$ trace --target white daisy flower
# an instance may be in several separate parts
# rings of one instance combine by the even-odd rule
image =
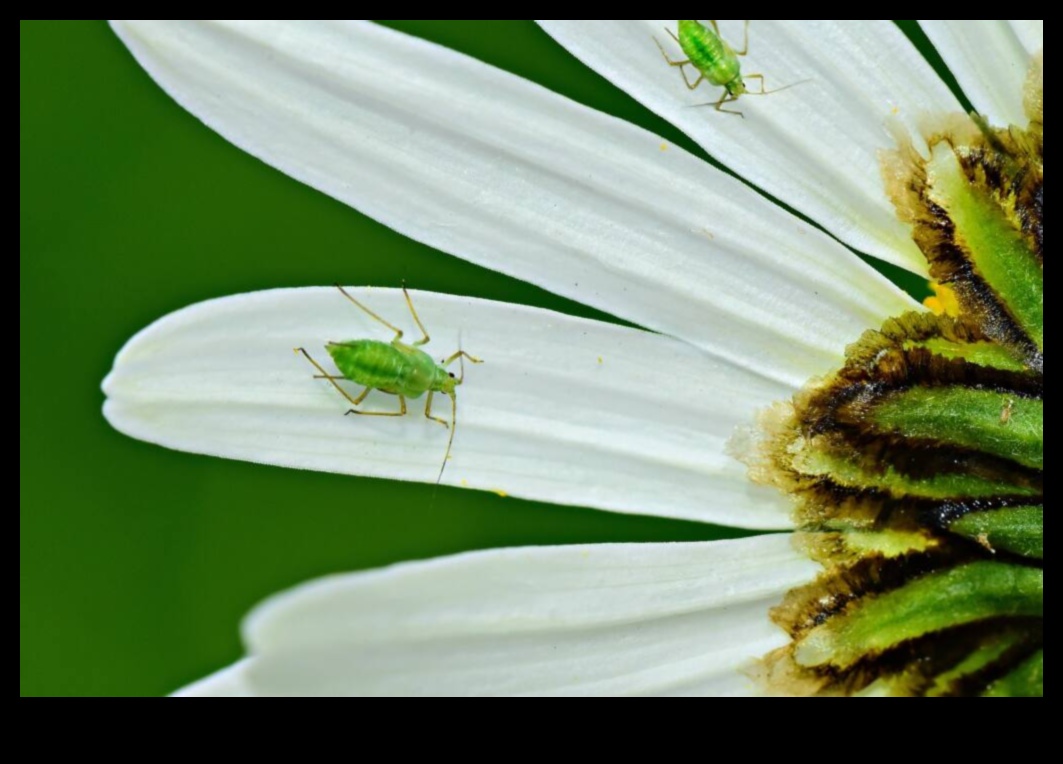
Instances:
[[[887,187],[880,167],[899,134],[922,136],[927,118],[963,112],[955,97],[899,30],[889,21],[755,21],[744,73],[764,72],[771,86],[802,84],[766,97],[740,96],[742,118],[696,107],[717,100],[719,88],[689,89],[655,43],[680,60],[675,20],[538,22],[576,56],[684,131],[715,159],[824,229],[794,217],[746,185],[657,136],[447,49],[362,21],[114,21],[113,27],[140,63],[179,103],[242,149],[414,239],[614,315],[643,329],[627,328],[511,305],[419,292],[411,295],[439,357],[461,347],[484,359],[458,391],[457,431],[443,483],[531,499],[768,530],[793,528],[794,498],[762,482],[784,483],[808,514],[810,475],[881,498],[912,474],[872,486],[864,462],[845,463],[811,434],[815,397],[776,437],[793,460],[775,456],[776,475],[757,484],[734,455],[734,436],[767,408],[857,362],[846,346],[921,307],[855,256],[854,249],[923,275],[944,268],[903,193],[947,207],[954,198],[937,185]],[[735,542],[527,549],[481,553],[314,582],[263,605],[246,622],[247,660],[185,691],[191,695],[640,695],[740,695],[773,691],[948,693],[979,671],[989,692],[1040,661],[1040,553],[1007,546],[997,525],[940,529],[997,553],[1037,560],[1023,568],[964,557],[928,531],[919,538],[920,570],[880,591],[838,586],[840,561],[912,559],[911,527],[890,526],[886,551],[878,504],[873,522],[859,527],[842,511],[815,529],[833,541],[832,556],[783,534]],[[123,433],[170,448],[303,469],[432,482],[438,476],[448,434],[421,417],[345,419],[349,403],[290,349],[363,338],[389,340],[388,332],[332,289],[297,289],[244,295],[208,302],[166,317],[130,341],[105,384],[107,418]],[[978,476],[996,487],[981,497],[1040,517],[1041,400],[1029,379],[1044,372],[1032,295],[986,277],[1008,320],[999,333],[922,327],[888,335],[902,352],[925,351],[974,364],[993,351],[994,390],[1006,391],[997,430],[966,443],[961,433],[933,446],[977,453]],[[1028,125],[1030,62],[1043,46],[1043,21],[922,22],[966,93],[993,126]],[[979,600],[944,623],[929,623],[928,604],[972,570],[987,587],[1004,568],[1023,606],[1000,611]],[[944,632],[949,656],[917,685],[898,652]],[[891,421],[891,447],[929,448],[908,415],[921,401],[906,398]],[[401,291],[352,290],[371,310],[404,327]],[[912,178],[936,169],[941,144],[934,136],[911,147]],[[1042,161],[1037,154],[1036,232],[1021,229],[1041,268]],[[912,634],[892,627],[875,603],[922,625]],[[975,315],[973,290],[956,284],[964,314]],[[742,20],[722,21],[724,37],[741,37]],[[1010,618],[1004,636],[974,627]],[[998,653],[964,672],[962,663],[999,646]],[[863,617],[883,644],[861,637]],[[768,672],[750,668],[773,652]],[[969,411],[966,397],[948,411]],[[891,470],[898,456],[880,451]]]

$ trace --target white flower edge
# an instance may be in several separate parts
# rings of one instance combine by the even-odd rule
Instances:
[[[249,698],[255,696],[246,681],[246,673],[250,666],[250,661],[245,660],[237,663],[227,668],[184,688],[172,696],[179,698]]]
[[[1024,87],[1032,55],[1043,48],[1043,20],[920,20],[920,24],[941,55],[975,108],[999,125],[1024,125],[1027,121],[1023,104]]]
[[[244,625],[248,659],[234,668],[185,691],[183,695],[221,695],[230,689],[237,694],[300,696],[555,696],[648,695],[747,696],[763,690],[748,674],[758,660],[787,642],[786,635],[769,621],[769,610],[791,589],[814,580],[820,569],[792,548],[789,536],[767,536],[734,542],[541,548],[481,552],[367,573],[326,578],[274,598],[256,610]]]
[[[683,338],[724,358],[795,386],[836,366],[842,348],[863,330],[912,307],[913,303],[839,244],[763,199],[744,185],[647,132],[562,98],[533,84],[436,45],[362,21],[125,21],[111,23],[141,64],[180,103],[239,147],[409,236],[476,263],[493,268],[650,329]],[[851,174],[845,156],[832,165]],[[765,155],[765,165],[786,160]]]
[[[677,20],[538,20],[545,30],[579,59],[680,129],[731,170],[821,224],[838,238],[861,251],[920,274],[926,274],[927,264],[885,193],[880,173],[880,152],[897,144],[887,125],[900,125],[916,136],[923,114],[958,111],[960,104],[900,30],[888,20],[752,20],[748,58],[741,59],[743,74],[764,73],[768,90],[793,85],[785,91],[764,97],[745,96],[727,108],[743,112],[745,119],[699,107],[716,102],[723,90],[707,83],[690,92],[680,73],[665,62],[655,40],[677,61],[686,58],[666,30],[676,31]],[[723,36],[738,48],[742,45],[744,20],[718,20]]]
[[[433,341],[424,348],[440,361],[460,346],[486,363],[466,366],[466,383],[458,389],[457,433],[443,482],[528,499],[755,528],[789,527],[789,503],[774,490],[751,485],[745,467],[724,453],[734,429],[750,424],[757,410],[792,394],[794,390],[712,357],[680,340],[522,306],[412,291],[412,299]],[[313,379],[314,369],[292,349],[303,346],[331,372],[335,369],[324,347],[327,342],[369,338],[390,341],[393,336],[330,287],[262,292],[214,300],[172,314],[140,333],[121,351],[105,384],[107,420],[124,434],[174,449],[294,468],[433,483],[442,467],[448,434],[445,428],[424,418],[424,399],[410,401],[406,418],[344,417],[352,405],[325,381]],[[399,289],[351,290],[374,311],[418,337]],[[369,411],[397,411],[397,399],[374,392],[364,403]],[[450,400],[436,395],[433,413],[450,418]],[[353,397],[362,391],[356,384],[343,383]]]

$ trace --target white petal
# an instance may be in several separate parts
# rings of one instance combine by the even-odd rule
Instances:
[[[1015,32],[1025,49],[1027,54],[1031,56],[1043,49],[1043,20],[1009,20],[1009,23]]]
[[[667,66],[654,40],[661,43],[674,61],[685,58],[666,30],[676,31],[676,20],[539,20],[540,24],[573,54],[653,110],[678,126],[714,157],[751,182],[800,211],[855,248],[924,275],[928,266],[886,196],[880,173],[879,152],[896,146],[887,124],[897,122],[915,134],[921,113],[958,110],[957,101],[900,31],[889,21],[755,20],[750,24],[749,57],[742,59],[743,74],[763,73],[768,90],[793,85],[791,89],[761,98],[747,95],[728,108],[743,112],[745,119],[699,107],[717,101],[723,90],[705,83],[691,93],[677,69]],[[742,46],[743,20],[720,20],[721,33],[734,45]]]
[[[775,491],[750,485],[744,467],[723,453],[734,428],[751,423],[756,409],[789,396],[792,390],[710,357],[690,345],[671,338],[524,307],[415,292],[412,298],[434,341],[425,348],[441,359],[461,345],[486,363],[466,366],[467,381],[458,391],[457,431],[443,482],[538,500],[760,528],[788,527],[789,507]],[[213,301],[173,314],[136,336],[121,353],[105,385],[107,417],[115,427],[131,436],[181,450],[297,468],[428,482],[436,480],[445,454],[448,431],[422,417],[422,401],[411,401],[407,418],[344,417],[351,405],[325,382],[311,378],[315,371],[291,349],[306,346],[321,363],[330,361],[323,347],[327,342],[369,338],[391,340],[391,335],[330,288],[257,293]],[[413,330],[400,290],[355,291],[379,315]],[[365,401],[369,411],[396,411],[397,400],[377,393]],[[449,399],[437,395],[435,414],[450,418]]]
[[[182,104],[236,144],[286,172],[423,242],[523,279],[651,329],[682,338],[793,386],[834,367],[844,346],[866,328],[913,306],[899,292],[833,241],[770,204],[749,189],[657,137],[452,51],[363,22],[294,22],[121,21],[114,26],[141,63]]]
[[[1043,20],[920,20],[921,25],[950,68],[976,109],[990,117],[996,124],[1026,124],[1023,106],[1024,86],[1032,54],[1043,48]]]
[[[741,671],[786,642],[786,635],[769,621],[769,611],[789,589],[813,580],[819,569],[791,547],[789,536],[771,536],[735,542],[675,545],[625,545],[495,551],[322,580],[281,596],[259,609],[246,623],[245,636],[252,660],[246,682],[257,695],[550,695],[749,695],[758,689]]]
[[[246,673],[250,662],[245,660],[206,678],[175,693],[172,697],[179,698],[216,698],[253,697],[253,693],[246,682]]]

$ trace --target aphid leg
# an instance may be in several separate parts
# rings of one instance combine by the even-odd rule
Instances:
[[[735,55],[738,56],[743,57],[747,55],[749,47],[749,30],[750,20],[745,20],[744,29],[744,39],[743,48],[740,50],[734,50]]]
[[[1000,425],[1007,425],[1011,423],[1014,412],[1015,401],[1011,399],[1006,399],[1001,412],[1000,421]]]
[[[678,67],[686,85],[689,90],[693,90],[697,88],[705,78],[704,74],[700,72],[698,78],[691,84],[685,67],[692,63],[689,59],[680,61],[671,59],[659,41],[655,38],[653,38],[662,55],[669,66]],[[678,44],[678,39],[672,31],[666,30]]]
[[[396,412],[373,412],[354,409],[349,410],[346,415],[372,416],[379,417],[401,417],[407,415],[407,407],[405,397],[399,395],[400,410]],[[359,398],[359,403],[369,393],[368,388]]]
[[[686,87],[690,90],[695,90],[706,78],[704,73],[699,72],[698,78],[692,83],[690,82],[685,69],[680,69]]]
[[[443,365],[444,367],[448,366],[459,358],[463,357],[472,363],[477,364],[483,364],[483,360],[472,356],[464,351],[457,351],[444,361]]]
[[[340,285],[336,284],[336,288],[351,302],[372,318],[390,329],[396,333],[395,339],[397,340],[402,338],[404,334],[402,330],[385,320],[360,302],[351,295]]]
[[[766,89],[766,87],[764,75],[755,73],[746,75],[745,80],[758,80],[762,88],[756,92],[747,92],[746,95],[751,96],[761,96],[778,93],[808,82],[808,79],[789,84],[785,86],[771,90]]]
[[[434,395],[434,391],[429,391],[426,401],[425,412],[425,417],[428,419],[439,423],[446,427],[450,426],[446,420],[432,415],[432,408]]]
[[[738,100],[737,96],[732,95],[730,92],[725,91],[725,92],[718,101],[713,104],[716,111],[722,113],[736,115],[744,119],[744,113],[740,111],[730,110],[723,108],[724,105]]]
[[[450,457],[456,429],[456,396],[453,392],[448,394],[451,400],[452,406],[452,417],[447,447],[442,465],[436,480],[436,486],[440,483]]]
[[[470,355],[464,351],[457,351],[442,363],[445,368],[460,358],[463,359],[468,359],[471,363],[478,364],[482,364],[483,360]],[[462,371],[461,375],[458,379],[459,385],[464,379],[464,366],[462,366]]]
[[[417,326],[423,334],[423,338],[413,343],[414,346],[422,346],[430,343],[430,338],[417,313],[414,307],[404,281],[402,288],[405,298],[410,311]]]
[[[365,398],[369,391],[365,391],[355,399],[338,383],[343,377],[335,377],[327,373],[323,367],[315,360],[310,355],[304,348],[298,348],[294,351],[303,355],[321,374],[314,377],[328,380],[337,391],[350,403],[354,406],[359,405]]]
[[[340,387],[340,391],[344,393],[350,403],[356,406],[360,405],[364,401],[373,388],[366,388],[355,398],[352,400]],[[338,382],[345,380],[345,377],[336,377],[328,375],[315,375],[314,379],[324,379],[332,382],[334,386],[338,387]]]
[[[717,37],[720,37],[721,35],[717,20],[709,20],[712,26]]]

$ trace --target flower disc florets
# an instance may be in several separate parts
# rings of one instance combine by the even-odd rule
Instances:
[[[773,616],[794,638],[790,646],[767,661],[769,678],[778,689],[805,694],[972,695],[1043,696],[1043,66],[1038,56],[1027,92],[1028,126],[994,130],[978,117],[950,121],[928,135],[926,153],[907,146],[886,161],[887,182],[898,208],[928,260],[933,279],[954,297],[955,315],[912,314],[896,318],[850,347],[844,367],[830,378],[814,383],[789,406],[772,414],[766,457],[755,472],[797,497],[801,544],[828,569],[816,584],[793,592]]]

